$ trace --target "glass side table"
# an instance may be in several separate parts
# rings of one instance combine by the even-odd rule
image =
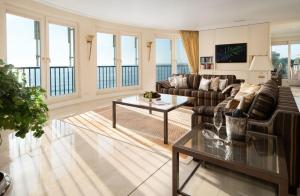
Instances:
[[[255,132],[251,131],[247,131],[246,140],[245,142],[239,142],[233,141],[230,143],[219,146],[215,145],[215,140],[210,137],[204,136],[203,131],[208,129],[213,130],[211,125],[203,124],[203,125],[192,128],[192,130],[180,138],[172,147],[172,188],[173,196],[179,194],[188,195],[182,191],[184,187],[203,161],[215,165],[228,169],[232,171],[244,174],[278,185],[278,192],[280,196],[286,196],[288,193],[288,179],[286,161],[283,146],[281,140],[275,136]],[[179,185],[179,153],[191,156],[197,160],[199,160],[199,163],[180,188]],[[224,139],[226,130],[222,126],[220,137]]]

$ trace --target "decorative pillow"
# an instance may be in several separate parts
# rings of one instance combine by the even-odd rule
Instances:
[[[235,99],[240,101],[240,102],[237,108],[243,111],[243,112],[247,112],[255,96],[255,92],[250,93],[246,93],[239,91],[235,97],[233,98]]]
[[[178,88],[186,88],[184,89],[188,88],[187,79],[187,77],[183,77],[182,75],[178,76],[177,75],[175,82],[175,87]]]
[[[225,108],[229,109],[230,110],[236,109],[240,103],[240,101],[238,100],[233,99],[231,100],[226,104]]]
[[[219,90],[222,91],[225,89],[228,84],[228,79],[220,79],[219,82]]]
[[[240,89],[239,87],[235,87],[231,89],[230,96],[232,97],[236,96],[237,92],[238,93]]]
[[[169,84],[171,83],[167,80],[163,81],[159,81],[158,83],[162,85],[161,86],[164,88],[168,88],[166,89],[173,87]]]
[[[229,93],[230,92],[232,88],[239,88],[240,86],[240,84],[230,84],[232,85],[228,85],[225,89],[222,90],[222,94]]]
[[[199,89],[200,90],[208,91],[209,89],[211,80],[209,79],[202,78],[200,82]]]
[[[214,90],[212,91],[217,91],[219,86],[219,79],[220,81],[219,77],[213,77],[215,78],[211,78],[210,89]]]
[[[255,92],[253,93],[257,93],[261,87],[260,85],[255,85],[246,83],[242,83],[240,88],[240,92],[246,93],[249,94]]]
[[[176,85],[176,76],[175,76],[168,77],[168,80],[171,86],[171,87],[175,87]]]

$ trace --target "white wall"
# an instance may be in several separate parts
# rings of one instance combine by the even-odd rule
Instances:
[[[5,47],[0,47],[0,58],[4,59],[6,58],[5,21],[5,13],[8,11],[15,13],[19,13],[22,15],[31,15],[38,16],[44,24],[49,18],[54,18],[60,21],[65,21],[75,23],[77,26],[77,55],[78,77],[77,81],[78,87],[78,94],[71,96],[52,98],[46,98],[50,108],[62,107],[70,104],[74,104],[86,101],[90,101],[140,92],[147,90],[155,90],[155,36],[158,34],[174,34],[174,31],[164,31],[160,30],[135,27],[119,24],[110,23],[86,17],[81,16],[62,10],[54,8],[29,0],[0,0],[0,45]],[[97,31],[111,31],[118,34],[127,33],[132,33],[138,35],[140,39],[140,49],[141,57],[140,61],[141,71],[141,84],[139,87],[131,88],[121,88],[116,90],[104,92],[96,89],[96,65],[97,61],[96,54],[96,40],[93,41],[91,59],[88,61],[88,45],[85,38],[89,35],[93,35],[96,37]],[[145,43],[153,41],[150,62],[148,59],[148,49]],[[46,86],[47,79],[44,78],[44,89]],[[42,52],[42,58],[47,56],[45,52]],[[47,38],[42,38],[42,45],[45,40]]]
[[[238,78],[242,78],[251,83],[258,83],[255,79],[259,73],[248,71],[253,55],[270,55],[270,27],[269,23],[261,23],[263,24],[258,24],[243,26],[227,28],[199,31],[199,44],[200,56],[215,56],[215,45],[219,44],[242,43],[247,43],[247,47],[248,55],[246,63],[215,63],[215,70],[200,70],[200,73],[213,74],[235,74]]]

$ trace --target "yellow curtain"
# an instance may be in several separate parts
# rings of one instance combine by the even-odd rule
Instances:
[[[187,31],[182,30],[180,33],[183,43],[189,63],[189,66],[191,73],[198,73],[199,67],[199,32],[197,31]]]

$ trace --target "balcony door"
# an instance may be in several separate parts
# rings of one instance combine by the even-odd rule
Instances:
[[[26,80],[26,85],[34,87],[35,86],[41,86],[41,50],[40,27],[40,21],[11,14],[7,13],[6,16],[6,21],[7,53],[7,63],[14,65],[16,69],[20,72],[20,75],[24,75]],[[20,80],[22,79],[20,76]]]
[[[71,94],[75,92],[75,35],[75,29],[70,26],[66,26],[52,23],[48,23],[48,34],[49,56],[48,63],[49,67],[50,89],[50,96],[59,96],[64,95]]]
[[[104,33],[97,33],[97,88],[100,89],[107,89],[116,88],[117,81],[116,64],[116,35],[112,34]]]
[[[185,74],[190,73],[190,71],[188,65],[188,61],[182,40],[178,35],[174,35],[176,36],[170,36],[170,38],[157,38],[156,41],[156,81],[159,81],[166,80],[173,74]]]
[[[288,44],[284,44],[280,45],[273,45],[272,48],[272,60],[273,68],[277,70],[277,71],[284,79],[288,79],[289,68],[288,65],[289,52],[289,48]]]
[[[182,40],[181,38],[177,38],[176,41],[176,70],[178,74],[186,74],[190,73],[190,71],[188,65],[188,61],[185,50],[183,44]]]
[[[172,39],[164,38],[157,38],[156,41],[156,80],[158,81],[167,80],[172,74]]]
[[[109,31],[108,33],[102,32],[97,33],[97,88],[100,90],[110,90],[126,88],[130,87],[131,88],[139,87],[140,73],[141,71],[139,67],[139,47],[138,36],[134,35],[129,35],[116,33]]]
[[[122,35],[121,38],[121,52],[122,80],[122,86],[135,86],[139,85],[139,76],[138,49],[138,39],[136,36]]]
[[[290,45],[291,49],[291,79],[300,81],[300,43],[298,42],[299,43],[294,43]]]

